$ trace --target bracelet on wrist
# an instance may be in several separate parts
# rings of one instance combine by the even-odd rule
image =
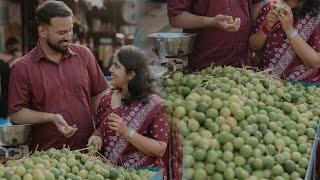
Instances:
[[[299,33],[295,30],[294,30],[287,36],[288,40],[290,40],[297,36],[298,34]]]
[[[131,129],[127,137],[126,138],[127,140],[131,140],[136,133],[137,132],[133,129]]]

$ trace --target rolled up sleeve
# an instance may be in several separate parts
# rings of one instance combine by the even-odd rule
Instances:
[[[168,16],[171,17],[176,16],[178,15],[184,11],[190,11],[191,1],[192,0],[168,0],[167,5]]]
[[[24,108],[30,108],[31,90],[30,86],[30,82],[28,78],[27,70],[24,64],[20,63],[14,65],[11,73],[9,87],[9,108],[8,110],[9,114],[15,113],[16,112]]]

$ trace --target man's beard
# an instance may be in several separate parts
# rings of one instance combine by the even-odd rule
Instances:
[[[64,40],[59,42],[58,45],[56,45],[52,43],[51,42],[48,38],[47,40],[47,43],[50,48],[55,51],[58,52],[63,53],[61,54],[66,54],[68,50],[68,45],[63,47],[59,46],[59,44],[66,42],[70,43],[68,42],[70,41]]]

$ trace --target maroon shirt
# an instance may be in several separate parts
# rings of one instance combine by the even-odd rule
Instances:
[[[249,53],[248,42],[250,35],[251,23],[250,16],[252,2],[249,0],[168,0],[168,15],[172,17],[177,15],[185,11],[187,11],[193,14],[210,17],[213,17],[219,14],[229,15],[235,18],[241,18],[241,26],[238,32],[226,32],[220,29],[216,28],[185,29],[184,32],[198,33],[196,40],[194,52],[189,57],[189,67],[195,69],[202,69],[208,67],[213,63],[214,66],[230,65],[238,67],[244,64],[248,64]],[[252,0],[256,3],[260,0]],[[193,7],[190,6],[194,3]]]
[[[52,147],[57,148],[61,148],[65,143],[73,149],[85,147],[89,138],[93,131],[93,127],[92,114],[91,110],[92,106],[91,97],[95,96],[104,91],[107,87],[104,76],[97,63],[93,55],[89,49],[85,47],[76,45],[70,45],[68,53],[62,59],[58,64],[48,59],[38,44],[32,51],[27,54],[17,63],[13,66],[9,88],[9,114],[14,113],[24,108],[28,108],[39,112],[58,113],[62,115],[69,125],[75,124],[78,129],[75,135],[71,138],[65,138],[52,123],[34,125],[31,132],[31,141],[29,145],[32,151],[38,144],[38,150],[48,149]]]

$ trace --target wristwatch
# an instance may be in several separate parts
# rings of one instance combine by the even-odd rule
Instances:
[[[295,30],[293,31],[292,31],[288,37],[288,40],[290,40],[297,36],[298,34],[299,33]]]
[[[133,129],[131,129],[127,137],[126,138],[127,140],[131,140],[135,134],[137,132]]]

